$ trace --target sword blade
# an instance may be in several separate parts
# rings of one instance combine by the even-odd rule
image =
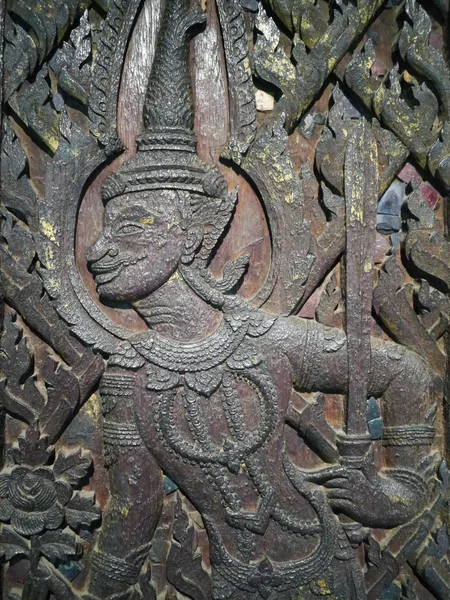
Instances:
[[[364,120],[355,126],[350,135],[345,158],[346,242],[345,280],[346,292],[346,327],[348,351],[348,390],[346,414],[346,435],[366,435],[367,431],[366,409],[370,368],[370,339],[373,286],[373,265],[376,236],[376,224],[378,193],[378,158],[377,145],[368,122]]]

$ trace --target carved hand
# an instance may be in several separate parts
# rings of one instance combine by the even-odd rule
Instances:
[[[323,486],[331,507],[335,512],[344,514],[366,527],[391,528],[398,526],[410,520],[424,508],[427,500],[426,485],[418,486],[415,474],[411,472],[413,480],[413,485],[409,485],[396,479],[378,474],[373,464],[367,464],[362,470],[345,467],[333,467],[324,469],[306,476],[310,482]]]

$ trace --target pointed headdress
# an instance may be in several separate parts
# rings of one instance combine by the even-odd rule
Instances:
[[[111,175],[106,181],[103,187],[103,197],[105,201],[122,194],[157,189],[168,189],[183,190],[212,197],[223,197],[227,192],[227,182],[216,168],[211,168],[201,161],[196,152],[196,141],[194,131],[194,113],[192,93],[188,64],[188,43],[192,27],[205,21],[205,15],[198,5],[191,9],[189,0],[167,0],[144,104],[144,131],[137,143],[138,147],[136,155],[122,165],[118,172]]]

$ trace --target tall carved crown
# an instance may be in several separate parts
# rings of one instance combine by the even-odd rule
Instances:
[[[201,161],[196,152],[196,140],[194,132],[194,113],[193,98],[188,63],[188,44],[193,27],[204,22],[205,15],[199,6],[190,7],[190,0],[167,0],[144,104],[144,131],[137,143],[137,152],[135,156],[123,164],[119,171],[108,178],[103,187],[103,197],[105,201],[122,194],[157,189],[169,189],[184,190],[213,197],[221,197],[227,193],[226,181],[217,169],[209,167]]]

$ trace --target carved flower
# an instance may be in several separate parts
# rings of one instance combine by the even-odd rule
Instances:
[[[35,535],[46,529],[57,529],[61,524],[64,517],[64,507],[72,496],[72,490],[69,484],[61,480],[56,481],[51,470],[45,467],[33,468],[25,466],[17,466],[10,474],[0,474],[0,521],[5,522],[10,521],[12,526],[19,534],[27,536]]]

